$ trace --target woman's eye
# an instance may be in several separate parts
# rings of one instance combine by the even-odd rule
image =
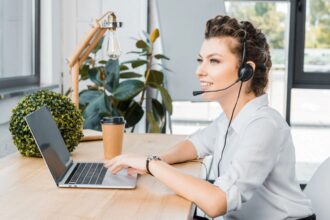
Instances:
[[[202,59],[198,58],[197,61],[198,63],[202,63],[204,61]]]
[[[210,59],[210,63],[215,64],[221,63],[220,62],[220,61],[216,59]]]

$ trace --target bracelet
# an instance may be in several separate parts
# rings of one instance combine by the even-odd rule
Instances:
[[[151,155],[153,156],[148,156],[146,162],[146,169],[149,174],[153,176],[154,175],[150,172],[149,168],[149,165],[150,161],[155,160],[161,161],[161,158],[159,156]]]

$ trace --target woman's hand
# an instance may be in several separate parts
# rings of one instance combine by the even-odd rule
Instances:
[[[107,161],[104,162],[104,166],[107,168],[114,174],[118,173],[119,171],[123,169],[128,168],[128,174],[133,174],[137,173],[142,174],[146,174],[146,161],[147,157],[146,156],[132,155],[121,155],[116,157],[111,160]]]

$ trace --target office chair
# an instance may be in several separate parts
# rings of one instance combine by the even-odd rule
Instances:
[[[329,206],[330,198],[330,188],[329,190],[330,182],[330,157],[324,161],[318,168],[306,186],[303,192],[307,195],[307,197],[311,199],[312,205],[314,212],[317,217],[317,220],[326,220],[330,219],[330,210]]]

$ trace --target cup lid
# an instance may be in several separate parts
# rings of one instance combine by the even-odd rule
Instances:
[[[126,122],[124,118],[125,117],[119,116],[115,116],[111,117],[104,117],[101,119],[101,123],[104,124],[125,124]]]

